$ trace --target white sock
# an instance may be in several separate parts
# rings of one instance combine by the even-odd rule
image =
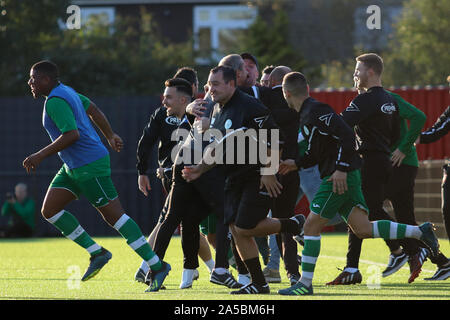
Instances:
[[[140,269],[141,269],[145,272],[143,273],[147,273],[150,269],[149,265],[148,265],[147,261],[143,261],[140,267]]]
[[[353,268],[347,267],[343,269],[345,270],[343,271],[351,273],[356,273],[358,270],[358,268]]]
[[[182,278],[182,283],[192,283],[193,279],[193,277],[195,269],[183,269]]]
[[[209,270],[210,274],[214,268],[215,264],[214,260],[212,259],[211,259],[207,261],[204,261],[205,264]]]
[[[216,273],[220,275],[221,275],[225,274],[229,272],[227,269],[223,268],[215,268],[214,271]]]
[[[422,235],[422,232],[418,226],[407,225],[406,227],[405,236],[407,238],[413,238],[421,240],[420,239]]]
[[[299,282],[308,287],[310,287],[312,285],[312,281],[313,279],[305,274],[305,272],[302,272],[301,279],[300,278]],[[312,272],[311,274],[313,274]]]
[[[251,283],[251,279],[250,274],[238,274],[238,277],[237,282],[243,285],[247,285]]]

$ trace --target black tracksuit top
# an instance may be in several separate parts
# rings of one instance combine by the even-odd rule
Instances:
[[[420,143],[426,144],[434,142],[438,140],[447,134],[450,130],[450,105],[440,116],[432,127],[428,129],[420,134]]]
[[[387,155],[391,155],[391,148],[396,141],[398,141],[400,134],[400,119],[398,113],[398,107],[394,98],[386,91],[381,87],[371,87],[368,91],[357,96],[342,113],[342,117],[351,128],[355,128],[358,145],[358,151],[362,154],[369,151],[376,152],[381,152]]]
[[[308,143],[307,149],[304,155],[298,155],[295,161],[298,169],[311,167],[318,164],[321,178],[331,175],[336,170],[347,172],[361,168],[361,160],[355,149],[355,135],[353,130],[348,126],[340,115],[336,114],[332,108],[326,104],[309,97],[304,101],[300,110],[300,129],[303,136]]]
[[[270,146],[271,130],[278,128],[273,119],[268,108],[267,108],[257,99],[245,93],[237,88],[230,100],[223,107],[216,103],[211,119],[211,128],[221,131],[223,137],[222,141],[215,141],[218,142],[230,143],[234,134],[247,131],[249,129],[254,129],[257,133],[259,129],[267,129],[267,140],[263,142]],[[249,150],[248,144],[246,144],[245,150],[234,150],[235,159],[240,152],[245,151],[245,163],[241,164],[224,164],[224,170],[228,183],[242,179],[259,176],[259,171],[261,163],[252,164],[248,162]],[[249,143],[249,138],[245,140]],[[272,143],[276,143],[274,140]]]
[[[160,167],[167,168],[172,166],[171,152],[173,148],[177,143],[177,141],[171,141],[172,132],[178,128],[181,122],[181,120],[174,116],[167,116],[167,109],[163,106],[161,106],[151,115],[148,123],[143,130],[143,133],[139,141],[137,151],[137,168],[140,175],[145,174],[148,169],[148,160],[151,152],[154,145],[159,141],[158,156],[158,162]]]

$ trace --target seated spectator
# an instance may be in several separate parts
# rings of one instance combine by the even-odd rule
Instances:
[[[8,238],[31,237],[35,226],[35,205],[34,200],[28,197],[27,189],[27,185],[23,183],[18,183],[15,188],[14,194],[8,192],[6,196],[6,201],[3,205],[1,211],[1,215],[6,217],[9,219],[6,228],[0,231],[0,237]]]

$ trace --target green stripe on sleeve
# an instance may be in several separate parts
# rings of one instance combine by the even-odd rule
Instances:
[[[76,121],[72,110],[68,103],[64,100],[60,98],[56,97],[51,97],[53,98],[48,99],[45,104],[46,112],[51,119],[55,124],[59,130],[63,133],[73,130],[77,130]]]
[[[88,109],[91,103],[91,100],[87,97],[83,95],[78,93],[78,95],[83,105],[85,112]]]

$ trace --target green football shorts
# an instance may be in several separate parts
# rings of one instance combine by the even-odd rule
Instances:
[[[206,236],[209,234],[215,234],[216,232],[216,221],[217,219],[215,214],[211,214],[203,220],[200,224],[200,232]]]
[[[98,208],[106,205],[111,201],[118,197],[118,194],[112,182],[111,176],[90,177],[83,179],[74,176],[69,168],[65,165],[63,165],[50,184],[50,188],[60,188],[65,189],[73,193],[78,199],[83,194],[93,206]]]
[[[369,211],[364,198],[361,187],[361,177],[359,169],[347,173],[347,185],[348,189],[344,194],[340,195],[333,192],[333,185],[331,181],[327,181],[330,177],[329,175],[323,179],[318,191],[310,205],[310,210],[315,213],[321,216],[322,218],[331,219],[335,217],[336,213],[340,214],[344,221],[347,222],[350,213],[354,207],[358,207],[364,210],[368,214]]]

